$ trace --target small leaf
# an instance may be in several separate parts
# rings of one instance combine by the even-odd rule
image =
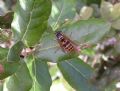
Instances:
[[[33,74],[35,75],[36,79],[39,84],[39,86],[41,90],[42,91],[49,91],[50,89],[50,85],[51,87],[52,81],[48,70],[48,66],[46,62],[41,60],[42,59],[37,59],[33,61],[33,65],[32,70],[33,68]]]
[[[17,42],[17,43],[12,46],[12,49],[11,47],[8,53],[8,57],[7,55],[8,59],[8,61],[11,62],[15,61],[13,62],[18,61],[20,61],[20,54],[24,46],[24,44],[20,41]]]
[[[58,62],[58,66],[62,73],[64,77],[70,85],[78,91],[97,91],[97,90],[92,84],[90,81],[90,77],[92,76],[93,72],[93,70],[86,64],[81,60],[76,58],[68,60]]]
[[[18,0],[17,4],[17,8],[15,12],[14,19],[12,23],[12,26],[15,40],[20,40],[24,41],[24,43],[28,46],[33,46],[37,43],[38,43],[43,33],[47,28],[47,21],[49,17],[51,10],[51,0]]]
[[[23,63],[19,68],[19,70],[13,75],[8,79],[7,79],[6,83],[7,89],[7,91],[29,91],[31,89],[32,85],[32,80],[28,69],[25,63]]]

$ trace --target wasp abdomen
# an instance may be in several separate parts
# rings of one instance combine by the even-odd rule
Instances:
[[[58,42],[63,50],[68,53],[74,51],[76,51],[75,45],[76,46],[73,42],[60,31],[58,31],[57,30],[56,35]]]

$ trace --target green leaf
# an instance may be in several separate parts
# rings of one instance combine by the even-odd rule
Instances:
[[[95,44],[97,44],[102,37],[107,33],[109,32],[110,28],[110,24],[105,22],[100,19],[89,19],[91,20],[87,20],[81,21],[83,20],[74,23],[70,23],[59,29],[57,30],[63,31],[65,35],[75,42],[79,45],[82,43]],[[36,52],[36,56],[42,59],[43,59],[54,62],[58,61],[59,57],[61,57],[65,55],[65,53],[61,50],[60,46],[57,41],[56,38],[55,34],[53,33],[45,33],[41,40],[40,45],[40,46]]]
[[[99,41],[105,34],[109,32],[111,25],[108,23],[100,19],[91,19],[87,20],[81,20],[77,22],[73,23],[70,23],[63,27],[57,30],[59,31],[63,31],[66,35],[67,36],[68,36],[73,40],[77,42],[78,44],[82,43],[86,43],[95,44],[98,42],[99,42]]]
[[[33,65],[32,67],[33,63],[34,59],[35,61],[34,56],[31,55],[27,57],[25,61],[27,62],[27,66],[29,70],[31,76],[33,80],[32,89],[31,87],[30,91],[41,91],[41,88],[39,87],[41,87],[37,81],[35,76],[34,76],[33,72],[32,68],[33,70]]]
[[[29,69],[31,76],[34,82],[33,81],[33,85],[30,91],[49,91],[50,90],[51,80],[50,75],[48,71],[48,67],[45,61],[43,59],[41,62],[41,59],[36,58],[32,55],[30,55],[30,57],[29,55],[25,61],[27,62],[27,65]]]
[[[76,59],[72,59],[58,62],[58,66],[64,77],[70,85],[78,91],[97,91],[97,90],[92,84],[90,81],[90,77],[92,76],[93,72],[93,70],[86,64],[81,60],[77,58]]]
[[[0,80],[4,79],[13,74],[17,71],[20,65],[20,63],[16,62],[12,62],[2,61],[4,62],[0,62]]]
[[[3,60],[7,58],[6,57],[8,53],[8,49],[6,48],[4,48],[0,47],[0,61],[5,61]]]
[[[14,19],[12,23],[12,26],[15,40],[20,40],[24,41],[24,43],[28,46],[32,46],[39,42],[40,39],[43,33],[47,28],[47,21],[49,17],[51,10],[51,0],[18,0],[16,10],[14,15]]]
[[[25,63],[23,63],[20,67],[18,71],[7,80],[6,84],[8,91],[29,91],[31,89],[32,85],[32,80],[28,69]]]
[[[49,20],[49,24],[54,28],[58,25],[56,24],[60,24],[64,22],[66,18],[67,19],[73,19],[75,15],[76,11],[76,9],[75,11],[77,2],[76,0],[69,0],[69,3],[68,0],[53,0],[52,6],[53,4],[52,9],[51,16]]]
[[[20,59],[20,57],[19,56],[23,46],[22,42],[17,42],[10,50],[6,49],[8,48],[1,48],[0,46],[0,80],[4,79],[13,74],[17,71],[20,65],[19,61]],[[8,55],[8,59],[9,59],[7,62],[7,53]],[[16,62],[11,62],[11,61],[15,61]],[[7,52],[9,51],[9,53]]]
[[[8,57],[7,55],[8,58],[8,61],[11,62],[21,61],[20,60],[20,54],[24,46],[23,42],[19,41],[17,43],[12,46],[12,49],[11,47],[8,53]]]
[[[33,73],[35,76],[38,83],[39,83],[40,91],[50,91],[50,87],[52,83],[52,81],[48,70],[48,66],[46,62],[45,61],[40,59],[37,59],[33,61],[32,66],[33,64],[32,70],[33,68]]]

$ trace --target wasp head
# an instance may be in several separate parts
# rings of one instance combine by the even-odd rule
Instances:
[[[61,31],[58,31],[55,33],[57,38],[60,39],[64,36],[63,35]]]

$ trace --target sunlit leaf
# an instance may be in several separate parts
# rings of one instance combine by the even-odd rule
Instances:
[[[20,40],[24,41],[24,42],[27,46],[31,46],[35,45],[39,41],[41,37],[43,32],[47,29],[47,21],[49,17],[51,10],[51,0],[18,0],[16,10],[14,15],[14,19],[12,23],[12,26],[15,40]]]
[[[38,82],[35,80],[34,81],[32,88],[31,87],[30,91],[42,91],[40,86]]]

